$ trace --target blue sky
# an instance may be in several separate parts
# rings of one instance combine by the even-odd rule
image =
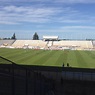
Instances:
[[[41,40],[42,38],[42,36],[45,35],[59,36],[60,39],[95,39],[95,0],[0,0],[0,38],[9,37],[11,37],[15,32],[17,39],[32,39],[33,34],[36,32],[37,32]]]

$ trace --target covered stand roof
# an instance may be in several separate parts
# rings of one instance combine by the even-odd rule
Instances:
[[[53,40],[58,40],[58,36],[43,36],[43,39],[48,40],[46,39]]]

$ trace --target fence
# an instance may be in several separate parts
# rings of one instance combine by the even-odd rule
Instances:
[[[0,95],[45,95],[52,90],[53,82],[52,84],[50,79],[49,81],[45,76],[40,73],[36,72],[35,71],[24,66],[18,65],[8,60],[5,61],[7,61],[11,64],[0,64]],[[4,58],[1,60],[5,60]]]
[[[55,82],[59,82],[63,80],[70,80],[87,81],[94,81],[95,83],[95,69],[78,68],[64,67],[59,67],[43,66],[38,66],[22,65],[18,65],[4,58],[0,57],[0,59],[2,59],[1,63],[0,64],[0,95],[50,95],[46,93],[49,93],[51,91],[55,92],[54,89],[54,84]],[[6,63],[8,64],[3,64]],[[53,95],[52,93],[51,95]]]

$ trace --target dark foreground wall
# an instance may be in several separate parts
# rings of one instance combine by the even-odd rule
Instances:
[[[65,67],[61,67],[47,66],[38,66],[24,65],[19,65],[13,64],[15,65],[11,64],[0,64],[0,68],[1,70],[5,69],[5,70],[13,72],[11,71],[14,70],[16,74],[17,73],[19,72],[19,74],[24,74],[26,70],[26,69],[31,72],[31,71],[40,73],[49,78],[53,77],[52,78],[59,81],[61,78],[69,80],[76,80],[91,81],[95,81],[95,69],[81,68],[77,68]]]
[[[13,63],[11,64],[0,64],[0,95],[90,95],[91,92],[93,93],[91,95],[95,95],[95,76],[95,71],[94,69],[70,68],[72,67],[65,68],[67,67],[59,67],[41,66],[36,66],[22,65],[18,65]]]

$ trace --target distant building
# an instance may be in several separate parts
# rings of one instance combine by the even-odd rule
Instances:
[[[58,40],[59,37],[57,36],[43,36],[43,40],[46,41],[54,41]]]

